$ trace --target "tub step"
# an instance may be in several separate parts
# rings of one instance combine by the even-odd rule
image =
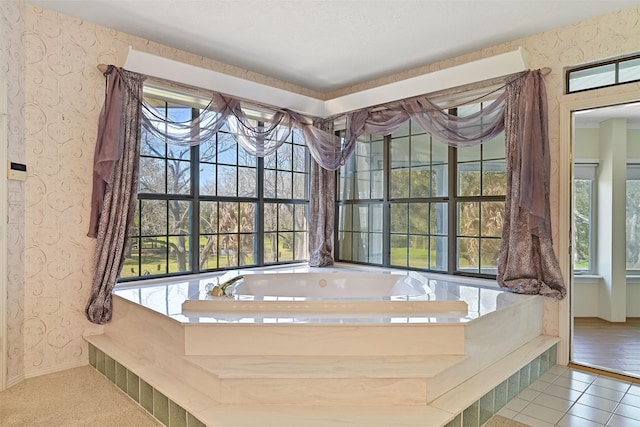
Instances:
[[[306,323],[269,323],[268,317],[264,319],[264,323],[240,323],[186,324],[184,328],[184,354],[190,356],[350,356],[415,356],[456,355],[461,356],[465,354],[465,331],[466,323],[460,322],[460,318],[450,317],[451,323],[447,323],[435,317],[421,319],[423,323],[413,323],[410,319],[399,317],[396,323],[375,323],[376,319],[370,317],[364,320],[352,319],[317,320]],[[434,323],[428,323],[431,318]]]
[[[390,406],[423,406],[436,396],[430,396],[430,382],[465,360],[466,356],[376,357],[293,357],[289,356],[241,357],[187,356],[186,360],[199,367],[216,380],[219,386],[221,404],[254,404],[344,406],[373,405]]]

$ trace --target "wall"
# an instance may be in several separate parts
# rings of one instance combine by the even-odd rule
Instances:
[[[103,103],[105,82],[96,65],[100,63],[123,65],[130,45],[137,49],[195,65],[227,72],[232,71],[259,80],[257,75],[206,59],[31,5],[26,5],[26,162],[30,171],[26,185],[26,234],[24,293],[24,361],[26,377],[88,363],[87,346],[81,336],[102,333],[102,327],[90,323],[85,319],[84,310],[91,286],[93,263],[94,240],[87,237],[91,192],[92,165],[99,112]],[[264,77],[262,82],[294,91],[306,90]]]
[[[91,281],[93,241],[85,236],[89,212],[91,164],[98,116],[105,83],[94,67],[99,63],[122,65],[129,45],[139,50],[261,82],[295,92],[314,96],[310,91],[239,69],[32,6],[26,5],[26,159],[30,172],[26,188],[25,236],[24,325],[25,373],[30,376],[87,362],[86,347],[81,335],[101,332],[101,328],[87,323],[83,312]],[[532,68],[547,66],[554,70],[546,78],[549,106],[550,147],[552,160],[551,197],[554,234],[557,246],[559,191],[559,102],[565,98],[592,97],[600,93],[618,93],[628,89],[619,87],[568,96],[563,95],[563,68],[570,65],[640,50],[639,25],[640,7],[627,10],[485,49],[333,93],[323,95],[325,99],[402,79],[515,49],[521,45],[530,52]],[[546,299],[544,332],[553,335],[558,335],[558,302]],[[14,267],[20,267],[20,261],[14,260]]]
[[[24,269],[23,256],[25,244],[24,236],[25,186],[22,181],[7,181],[8,199],[1,203],[7,203],[6,249],[0,248],[7,251],[7,271],[0,271],[6,278],[6,300],[7,304],[6,323],[7,340],[6,357],[6,381],[8,385],[18,382],[24,377],[24,341],[22,333],[23,324],[24,288]],[[24,23],[24,6],[22,2],[10,2],[0,1],[0,78],[6,79],[7,89],[7,120],[8,126],[7,155],[9,161],[25,163],[24,88],[24,47],[23,43]]]

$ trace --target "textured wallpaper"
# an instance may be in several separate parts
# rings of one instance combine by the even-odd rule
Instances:
[[[22,331],[24,315],[23,309],[24,303],[24,267],[23,263],[25,226],[24,222],[25,202],[25,184],[19,181],[8,181],[7,219],[7,249],[8,271],[0,273],[6,274],[7,284],[7,355],[6,378],[9,385],[21,380],[24,374],[24,341]],[[0,78],[6,79],[7,88],[8,126],[8,139],[7,154],[10,161],[25,162],[24,131],[24,47],[23,43],[24,23],[24,8],[22,2],[10,2],[0,1]]]
[[[104,80],[95,67],[99,63],[123,64],[129,44],[137,49],[191,64],[221,71],[311,96],[318,95],[304,89],[98,26],[26,4],[25,17],[26,68],[24,75],[26,160],[30,171],[25,189],[24,270],[24,303],[16,302],[24,311],[14,310],[17,324],[23,322],[20,338],[12,335],[11,344],[17,348],[24,342],[24,372],[29,376],[87,363],[86,346],[81,336],[101,332],[101,328],[84,320],[84,306],[90,289],[94,241],[86,237],[89,214],[91,169],[99,110],[103,102]],[[552,214],[558,216],[558,172],[559,126],[558,103],[563,98],[562,83],[563,67],[586,61],[640,50],[639,26],[640,8],[633,8],[469,54],[376,81],[372,85],[382,84],[511,50],[521,45],[530,52],[532,67],[550,66],[554,71],[546,78],[549,96],[552,163]],[[546,305],[545,332],[557,335],[558,325],[557,304],[549,300]],[[11,268],[21,269],[22,259],[13,258]],[[613,93],[624,89],[612,88],[600,93]],[[349,90],[362,90],[370,85],[360,85]],[[20,200],[14,208],[19,212]],[[22,357],[17,349],[16,358]]]

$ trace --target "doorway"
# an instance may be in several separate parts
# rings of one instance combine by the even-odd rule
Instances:
[[[619,374],[640,378],[640,282],[640,102],[634,101],[617,103],[586,105],[571,110],[571,203],[571,306],[571,340],[569,360],[575,364]]]

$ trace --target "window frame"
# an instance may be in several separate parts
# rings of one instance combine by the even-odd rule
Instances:
[[[627,80],[620,82],[620,65],[629,62],[640,59],[640,53],[632,53],[634,54],[626,55],[621,57],[599,61],[572,67],[565,68],[565,94],[571,94],[608,87],[630,83],[634,83],[640,81],[640,75],[637,79]],[[592,86],[576,90],[570,90],[572,74],[583,71],[606,66],[609,65],[614,65],[614,83]]]
[[[393,268],[422,271],[431,271],[437,273],[495,279],[497,274],[483,273],[480,264],[477,272],[464,271],[458,264],[458,226],[457,213],[459,204],[466,202],[498,202],[505,203],[506,195],[492,195],[462,196],[458,195],[458,148],[446,146],[447,160],[446,184],[447,190],[447,195],[431,195],[427,197],[399,197],[393,198],[391,186],[391,150],[392,134],[382,137],[374,137],[383,140],[384,163],[383,174],[383,197],[371,198],[360,198],[352,194],[351,198],[343,198],[341,169],[337,170],[336,189],[336,199],[334,245],[336,261]],[[411,203],[422,203],[431,205],[441,203],[446,205],[446,240],[447,250],[445,256],[446,270],[438,270],[430,268],[411,267],[408,239],[407,241],[407,265],[395,265],[391,263],[391,241],[394,235],[391,230],[391,207],[395,204],[407,204],[407,211]],[[349,205],[353,210],[361,206],[381,205],[383,210],[382,245],[382,263],[353,260],[352,256],[347,258],[341,254],[340,238],[343,231],[340,227],[340,209]],[[431,144],[443,144],[427,133]],[[406,238],[410,239],[413,235],[410,231],[410,224],[407,224]],[[478,161],[480,165],[480,176],[482,176],[482,168],[483,162],[482,157]],[[477,239],[483,239],[480,230]],[[431,158],[430,168],[435,166]],[[415,135],[410,130],[408,136]],[[424,130],[420,130],[420,134],[425,134]],[[506,156],[503,160],[506,168]],[[434,237],[428,232],[428,238]],[[481,262],[481,253],[477,254]]]
[[[597,204],[597,197],[598,193],[597,188],[597,163],[574,163],[573,174],[573,188],[576,180],[583,180],[591,182],[590,188],[589,209],[590,216],[589,219],[589,230],[588,234],[589,238],[588,244],[589,252],[588,258],[589,268],[583,270],[575,268],[575,262],[572,262],[572,270],[574,275],[596,275],[596,268],[597,254],[595,250],[597,243],[597,232],[598,228],[597,213],[593,211]],[[573,213],[573,217],[575,217],[575,189],[573,189],[574,194],[572,199]],[[572,259],[575,255],[575,251],[577,247],[577,242],[573,241]],[[575,229],[575,218],[573,218],[572,223]]]
[[[272,154],[274,167],[270,168],[266,167],[266,158],[256,157],[255,164],[250,166],[245,165],[239,160],[240,146],[236,140],[234,145],[236,160],[234,165],[220,162],[216,151],[214,162],[200,160],[200,145],[189,146],[189,177],[190,183],[188,192],[177,194],[168,193],[168,166],[164,169],[165,193],[141,192],[140,183],[138,187],[136,212],[137,232],[131,234],[129,242],[130,246],[135,239],[138,243],[137,262],[137,276],[119,276],[118,282],[124,282],[248,268],[298,263],[308,261],[308,214],[309,198],[310,154],[299,131],[292,131],[288,139]],[[254,206],[254,218],[253,231],[248,233],[254,235],[253,264],[241,265],[241,259],[237,259],[236,265],[220,267],[217,253],[214,268],[200,268],[201,235],[200,222],[200,208],[202,202],[215,202],[217,219],[216,230],[205,234],[215,236],[219,244],[219,235],[228,234],[221,231],[219,223],[220,203],[230,202],[237,204],[237,208],[241,210],[241,204],[251,202]],[[144,240],[142,207],[145,202],[155,200],[170,202],[174,200],[187,201],[191,204],[187,229],[188,251],[186,271],[171,272],[169,263],[173,256],[169,247],[165,247],[166,257],[166,267],[161,273],[151,272],[145,276],[143,268],[142,244]],[[290,232],[293,236],[292,259],[286,260],[279,259],[265,262],[265,208],[266,204],[285,205],[292,205],[292,230],[280,230],[279,215],[276,221],[276,235]],[[183,94],[173,89],[162,89],[152,84],[144,87],[144,95],[165,104],[163,108],[174,107],[191,108],[191,119],[207,104],[206,100],[193,94]],[[274,194],[267,197],[265,187],[265,170],[271,170],[275,176],[289,172],[291,177],[289,197],[280,195],[277,191],[279,181],[273,182]],[[219,186],[218,173],[219,165],[235,167],[236,183],[235,195],[220,195],[218,191]],[[204,194],[200,187],[200,169],[203,164],[213,164],[216,171],[215,194]],[[240,196],[239,185],[240,168],[255,168],[255,194]],[[282,169],[278,154],[283,147],[291,149],[290,170]],[[225,128],[216,133],[214,145],[217,151],[220,134],[232,134],[231,130]],[[239,223],[234,234],[238,238],[237,247],[241,246],[241,236],[246,234]],[[298,232],[305,234],[303,248],[296,250]],[[153,236],[170,238],[170,213],[166,212],[166,236]],[[299,147],[303,149],[303,168],[296,164],[296,157],[300,155]],[[302,228],[297,228],[296,219],[299,211],[303,211]],[[304,176],[302,187],[303,198],[298,198],[302,192],[296,187],[296,180],[300,181],[300,175]],[[162,159],[166,164],[169,160],[167,148]],[[141,146],[141,162],[150,156],[143,154]],[[303,259],[297,259],[296,254],[303,254]],[[123,262],[123,271],[128,266]]]

